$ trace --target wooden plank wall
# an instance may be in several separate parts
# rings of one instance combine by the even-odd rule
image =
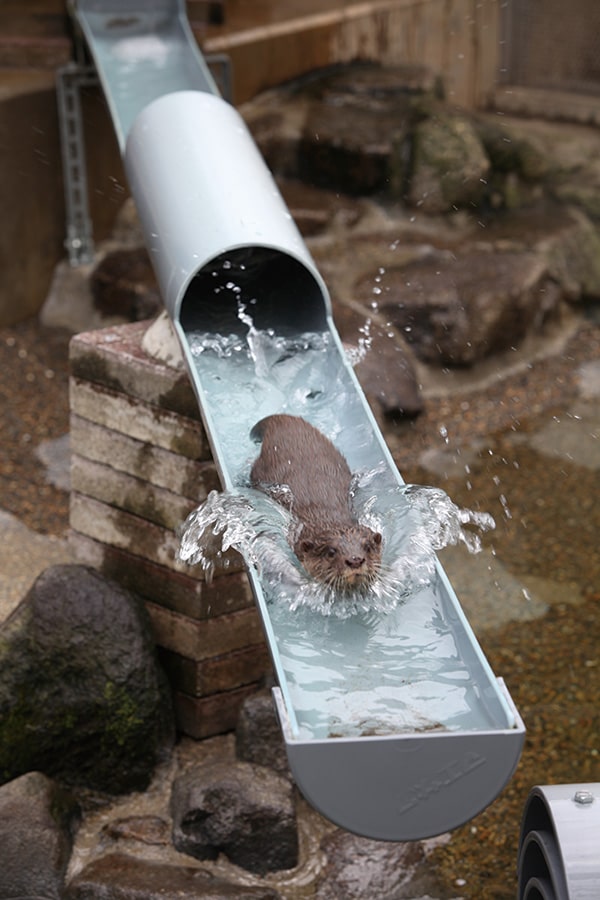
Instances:
[[[228,24],[228,4],[222,0],[188,0],[190,23],[205,53],[225,53],[231,57],[234,74],[234,103],[244,102],[263,90],[320,67],[356,59],[377,59],[384,63],[423,63],[444,77],[449,98],[459,105],[470,107],[485,104],[493,94],[498,71],[500,46],[499,27],[501,0],[372,0],[331,5],[329,9],[288,18],[282,12],[279,20],[262,24],[260,8],[256,13],[253,26],[235,27],[235,0],[230,3],[232,24]],[[0,5],[0,67],[52,69],[68,61],[71,54],[70,30],[64,0],[4,0]]]
[[[261,91],[312,70],[336,63],[360,59],[376,59],[388,64],[426,64],[443,77],[449,101],[468,108],[483,105],[492,97],[495,88],[500,54],[499,22],[500,18],[500,0],[373,0],[306,16],[229,33],[213,35],[202,42],[204,53],[226,53],[231,59],[233,67],[234,103],[243,103]]]

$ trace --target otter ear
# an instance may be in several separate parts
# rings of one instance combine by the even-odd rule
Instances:
[[[300,545],[303,552],[307,553],[313,550],[314,548],[314,542],[309,540],[303,540]]]
[[[377,532],[373,534],[373,538],[374,542],[377,545],[381,544],[382,538],[382,537],[381,533]]]

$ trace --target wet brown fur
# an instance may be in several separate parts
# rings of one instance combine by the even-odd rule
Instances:
[[[261,451],[252,468],[250,478],[252,485],[263,491],[289,510],[301,526],[294,540],[293,549],[308,573],[317,579],[337,589],[341,589],[368,584],[377,574],[381,558],[381,535],[358,522],[352,510],[350,492],[352,474],[345,459],[329,439],[302,418],[281,414],[265,417],[254,426],[251,436],[262,441]]]

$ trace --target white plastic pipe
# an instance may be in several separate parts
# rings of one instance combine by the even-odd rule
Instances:
[[[197,91],[179,91],[154,101],[137,116],[127,139],[124,159],[128,180],[145,234],[146,244],[157,274],[163,298],[172,319],[179,320],[183,300],[194,276],[216,259],[243,248],[270,248],[306,269],[308,292],[306,306],[317,304],[324,313],[329,304],[327,289],[281,196],[276,184],[242,118],[234,108],[218,96]]]

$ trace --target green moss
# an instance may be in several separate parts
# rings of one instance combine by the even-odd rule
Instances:
[[[138,736],[139,728],[144,723],[139,713],[138,706],[124,687],[120,687],[113,682],[107,681],[104,688],[104,697],[108,706],[106,717],[105,736],[119,746],[123,747]]]
[[[27,770],[30,753],[31,738],[28,727],[31,720],[30,711],[25,703],[17,702],[7,713],[3,713],[0,717],[0,774],[2,782],[13,778]]]

